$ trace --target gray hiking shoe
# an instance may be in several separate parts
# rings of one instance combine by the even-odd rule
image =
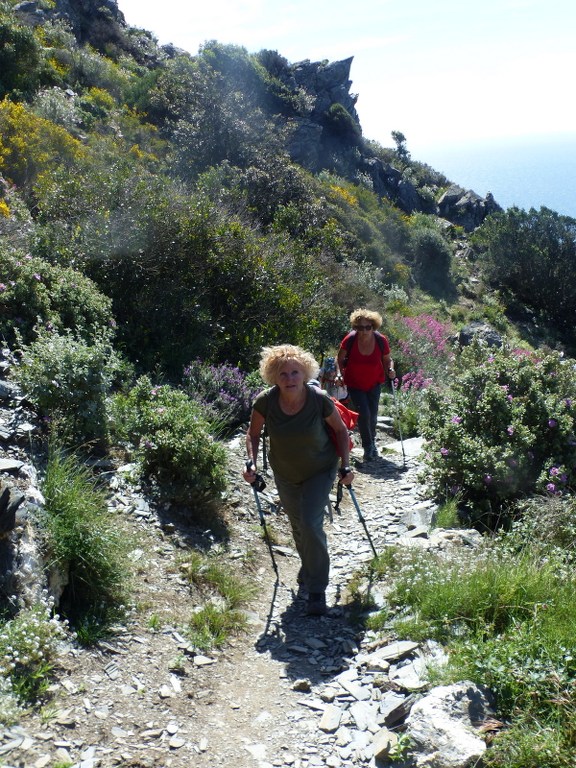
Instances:
[[[364,450],[364,461],[371,461],[379,457],[377,446],[373,443]]]

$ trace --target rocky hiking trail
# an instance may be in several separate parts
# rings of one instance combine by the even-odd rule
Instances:
[[[286,522],[274,505],[273,477],[268,472],[262,504],[276,543],[273,548],[278,578],[261,532],[253,493],[240,477],[244,456],[243,436],[229,442],[229,489],[227,507],[230,540],[224,545],[208,530],[201,530],[158,509],[117,473],[111,473],[110,511],[138,544],[130,556],[137,570],[135,609],[110,640],[85,650],[72,643],[62,649],[49,704],[38,713],[25,715],[18,725],[0,730],[0,766],[35,768],[71,765],[83,768],[102,766],[197,768],[234,765],[240,768],[306,768],[316,766],[342,767],[373,765],[382,745],[377,743],[383,724],[392,725],[406,715],[409,689],[398,684],[375,685],[375,675],[394,669],[394,662],[416,648],[397,643],[385,649],[388,640],[361,633],[349,620],[345,594],[351,577],[372,558],[371,546],[348,491],[326,524],[331,556],[331,581],[327,595],[329,613],[322,617],[306,617],[303,602],[296,597],[298,560]],[[180,630],[193,608],[189,585],[183,579],[177,563],[192,546],[214,551],[231,563],[256,551],[254,569],[259,594],[247,612],[249,629],[219,651],[203,654],[190,648]],[[434,507],[417,481],[419,441],[405,441],[406,456],[385,436],[389,446],[380,458],[356,469],[354,491],[376,550],[402,536],[418,535],[430,520]],[[386,652],[366,672],[366,659],[382,649]]]

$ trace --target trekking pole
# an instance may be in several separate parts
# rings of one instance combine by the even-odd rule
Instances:
[[[342,501],[343,495],[343,490],[342,483],[338,482],[337,487],[336,499],[336,503],[334,507],[334,509],[338,514],[340,511],[340,505]]]
[[[269,550],[273,566],[277,579],[279,579],[279,574],[277,564],[274,555],[271,541],[268,532],[265,519],[258,492],[264,490],[266,485],[261,475],[257,474],[255,481],[251,484],[258,512],[260,524],[262,528],[264,537]],[[246,469],[250,470],[254,463],[250,460],[246,460]]]
[[[372,539],[369,532],[364,518],[360,508],[354,491],[351,484],[346,486],[349,492],[357,512],[359,520],[363,526],[369,542],[371,548],[375,557],[378,556]]]
[[[402,434],[401,421],[399,410],[398,401],[396,391],[393,380],[390,380],[394,403],[395,409],[396,418],[400,439],[403,458],[403,467],[406,468],[406,459],[403,438]]]
[[[262,461],[263,461],[262,465],[265,472],[267,471],[267,446],[266,439],[267,435],[266,424],[262,431]]]

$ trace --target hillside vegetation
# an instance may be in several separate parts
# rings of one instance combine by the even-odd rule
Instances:
[[[0,333],[11,374],[43,421],[52,470],[65,476],[69,451],[132,461],[158,494],[198,515],[217,511],[223,492],[226,454],[221,440],[247,421],[251,400],[262,384],[256,372],[261,347],[282,342],[298,343],[319,357],[333,353],[348,327],[349,312],[362,305],[381,311],[393,348],[401,405],[396,434],[425,436],[431,493],[458,507],[458,520],[490,531],[513,527],[535,495],[545,509],[550,502],[565,536],[554,557],[573,548],[573,533],[566,519],[576,477],[575,377],[573,316],[576,311],[576,221],[551,210],[502,210],[494,200],[467,194],[429,166],[412,161],[405,136],[395,130],[390,149],[364,138],[349,91],[349,62],[290,63],[277,51],[248,52],[245,48],[208,41],[196,55],[157,43],[149,32],[127,27],[115,3],[39,0],[34,4],[0,3]],[[88,589],[83,615],[77,606],[69,618],[83,627],[106,623],[101,601],[117,594],[119,571],[110,564],[111,581],[98,596]],[[464,352],[457,342],[461,329],[478,322],[497,347],[476,340]],[[574,671],[567,661],[558,684],[574,713]],[[58,514],[59,493],[48,475],[52,514]],[[571,750],[574,730],[559,735],[563,750]],[[515,714],[513,696],[506,698],[507,713]]]

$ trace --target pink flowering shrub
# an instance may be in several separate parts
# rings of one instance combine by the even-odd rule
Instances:
[[[454,367],[449,386],[442,391],[435,388],[427,393],[428,412],[422,431],[428,442],[426,460],[429,470],[428,481],[438,495],[460,495],[463,499],[493,511],[499,510],[505,503],[528,494],[562,495],[576,484],[576,372],[571,362],[554,353],[540,358],[507,350],[488,350],[477,342],[464,350]]]
[[[395,414],[395,436],[399,436],[401,431],[404,438],[420,434],[420,422],[425,406],[424,392],[432,383],[441,384],[447,377],[453,358],[451,340],[454,331],[449,324],[443,323],[429,315],[424,314],[413,317],[400,316],[396,318],[394,333],[398,339],[392,351],[399,377],[395,384],[397,391]],[[400,429],[398,423],[400,419]]]
[[[397,344],[399,353],[398,358],[403,386],[406,380],[410,387],[421,388],[426,388],[432,379],[438,382],[446,376],[454,357],[451,340],[454,335],[454,330],[450,324],[444,323],[429,315],[425,314],[412,317],[399,317],[399,331],[402,335]]]

